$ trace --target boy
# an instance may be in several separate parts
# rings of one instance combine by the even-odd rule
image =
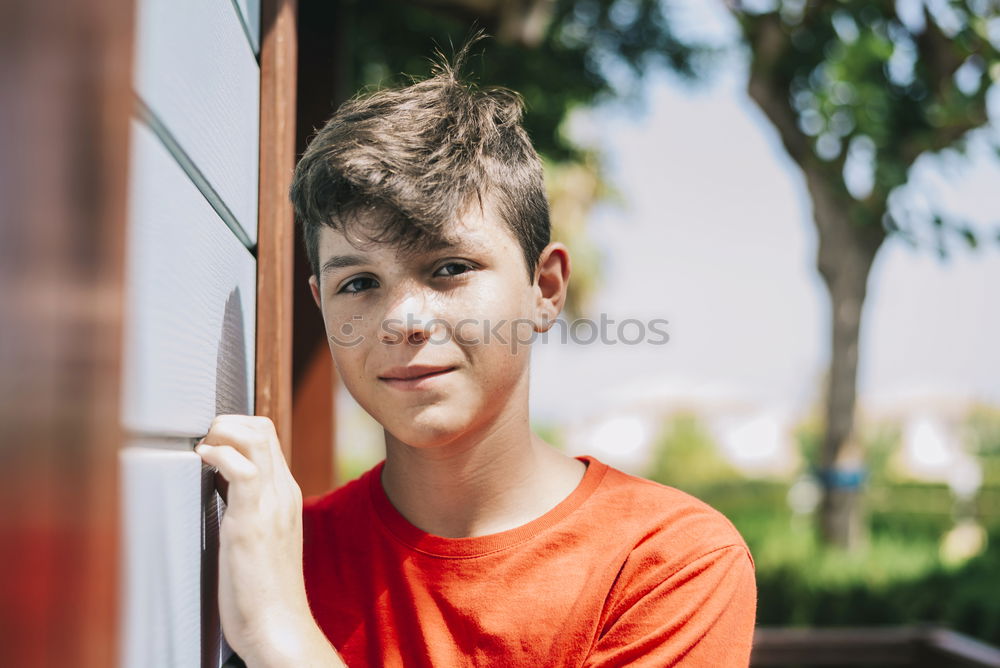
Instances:
[[[295,510],[301,499],[267,419],[220,415],[198,451],[230,481],[220,549],[220,605],[226,638],[249,665],[384,666],[747,666],[757,603],[752,559],[738,532],[721,514],[682,492],[617,471],[591,456],[569,457],[530,432],[528,410],[530,340],[551,326],[564,304],[571,262],[564,244],[551,242],[541,163],[520,123],[521,98],[507,90],[478,90],[458,80],[467,45],[451,67],[442,63],[429,80],[351,100],[318,132],[297,167],[291,193],[313,271],[308,283],[323,317],[337,371],[354,397],[385,429],[386,460],[334,492],[304,500],[300,527]]]

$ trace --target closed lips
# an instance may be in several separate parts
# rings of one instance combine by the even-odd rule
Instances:
[[[453,370],[456,367],[442,366],[413,366],[415,367],[397,368],[391,369],[378,377],[383,380],[413,380],[429,376],[436,375]]]

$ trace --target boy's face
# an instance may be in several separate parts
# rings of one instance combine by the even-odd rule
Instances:
[[[320,277],[309,278],[313,295],[321,309],[334,362],[350,394],[396,439],[417,448],[446,444],[490,422],[507,406],[527,405],[529,346],[535,332],[545,330],[561,310],[569,271],[568,256],[562,244],[552,243],[543,251],[534,281],[529,282],[521,248],[508,228],[489,208],[472,207],[453,227],[456,244],[421,253],[400,254],[395,247],[382,244],[352,245],[344,234],[324,226],[319,232]]]

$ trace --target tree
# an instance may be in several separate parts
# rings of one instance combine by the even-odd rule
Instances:
[[[869,272],[876,255],[889,235],[898,234],[914,240],[921,225],[934,229],[938,252],[946,254],[949,232],[974,247],[979,242],[974,229],[938,214],[925,221],[895,198],[907,182],[910,169],[921,155],[947,150],[964,151],[968,132],[987,123],[986,95],[991,83],[999,78],[1000,4],[991,1],[959,0],[938,3],[872,2],[857,0],[796,2],[784,0],[766,11],[753,12],[736,3],[729,5],[741,26],[750,55],[749,94],[777,130],[786,151],[802,170],[813,205],[813,219],[819,238],[817,265],[830,295],[832,314],[832,352],[826,391],[825,432],[819,458],[824,492],[821,508],[821,530],[827,542],[847,547],[857,543],[861,529],[858,486],[850,484],[862,456],[854,430],[859,331]],[[862,183],[852,179],[852,170],[866,173]]]
[[[757,0],[753,9],[738,0],[726,1],[739,24],[750,63],[749,94],[778,131],[783,147],[804,173],[820,242],[816,265],[830,293],[833,331],[820,471],[824,486],[820,523],[823,536],[831,543],[850,547],[860,536],[859,489],[850,483],[863,458],[854,431],[859,332],[869,273],[876,254],[890,234],[917,240],[921,227],[933,230],[939,252],[946,253],[949,234],[974,247],[980,239],[968,225],[936,214],[925,220],[898,200],[911,168],[920,155],[947,150],[963,152],[968,132],[987,124],[986,91],[1000,76],[1000,4],[995,0],[896,0]],[[474,22],[499,37],[488,58],[476,67],[483,82],[508,86],[524,94],[529,111],[525,124],[540,151],[553,164],[584,165],[594,160],[560,133],[561,123],[575,107],[634,92],[609,74],[622,67],[637,76],[657,65],[665,66],[690,79],[708,72],[714,50],[686,40],[671,29],[670,0],[422,0],[410,3],[374,0],[364,3],[344,2],[341,34],[350,40],[347,81],[353,84],[387,82],[396,73],[426,74],[430,40],[442,45],[461,43]]]

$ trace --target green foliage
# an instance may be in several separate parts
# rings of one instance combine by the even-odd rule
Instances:
[[[533,432],[545,441],[557,449],[561,450],[565,450],[565,441],[563,432],[557,424],[537,421],[533,421],[531,427]]]
[[[716,444],[695,415],[681,413],[664,422],[662,429],[653,446],[654,456],[646,477],[664,484],[695,493],[707,486],[730,480],[739,479],[739,475],[720,453]]]
[[[820,456],[823,440],[823,424],[818,415],[813,415],[796,426],[794,435],[807,470],[812,471],[818,470],[821,466],[820,461]]]
[[[968,444],[970,452],[979,456],[987,456],[1000,455],[1000,408],[984,405],[977,405],[970,410],[965,422],[963,433],[964,439]]]
[[[966,445],[968,452],[977,458],[982,468],[983,476],[983,487],[977,497],[977,515],[981,517],[1000,516],[1000,408],[983,405],[973,407],[963,424],[962,439]]]
[[[866,477],[869,482],[877,485],[892,477],[890,462],[891,456],[899,448],[901,437],[900,428],[897,423],[889,421],[858,424],[866,471]],[[824,436],[823,424],[818,414],[814,414],[799,424],[795,430],[795,437],[805,465],[806,472],[814,472],[820,468],[820,453]]]
[[[784,96],[788,119],[773,109],[767,114],[780,128],[786,147],[799,164],[823,174],[827,185],[841,200],[855,223],[917,240],[916,226],[930,224],[940,251],[944,253],[946,232],[952,233],[973,248],[978,242],[976,234],[965,222],[946,219],[939,213],[914,212],[898,202],[890,209],[890,195],[907,181],[910,168],[919,156],[948,149],[963,151],[966,133],[987,123],[986,94],[1000,75],[1000,45],[995,26],[1000,17],[1000,7],[994,2],[955,0],[945,3],[912,4],[916,11],[900,11],[901,3],[874,3],[863,0],[816,2],[782,0],[761,14],[737,9],[737,15],[750,48],[754,71],[776,96]],[[869,183],[849,187],[846,170],[870,170]]]
[[[550,159],[559,161],[578,158],[580,152],[560,131],[563,120],[574,107],[592,104],[604,97],[626,93],[625,79],[617,74],[622,70],[637,76],[659,62],[688,77],[695,75],[699,56],[709,50],[682,41],[673,32],[661,2],[654,0],[636,0],[625,3],[608,0],[556,0],[548,24],[537,43],[529,45],[499,38],[486,43],[484,57],[473,58],[470,69],[482,85],[502,85],[522,93],[528,110],[524,123],[538,150]],[[430,72],[429,56],[436,47],[449,54],[467,39],[474,27],[483,27],[494,36],[499,32],[498,17],[478,13],[473,3],[417,3],[398,0],[369,0],[344,4],[343,20],[353,43],[350,79],[357,85],[384,85],[406,83],[401,74],[423,77]]]
[[[929,622],[941,624],[1000,645],[1000,600],[994,595],[1000,585],[1000,535],[991,536],[991,549],[955,569],[944,565],[938,560],[936,543],[876,534],[867,548],[857,554],[848,554],[818,547],[805,539],[790,543],[784,563],[769,561],[767,553],[757,555],[758,603],[758,623],[762,625],[856,626]]]
[[[564,306],[564,314],[567,319],[585,317],[591,300],[598,288],[602,277],[602,251],[589,236],[588,222],[589,212],[599,201],[606,200],[615,194],[605,180],[599,159],[595,153],[583,153],[580,160],[573,162],[560,162],[544,161],[545,177],[552,229],[552,238],[566,244],[572,257],[573,275]]]
[[[881,484],[891,477],[890,458],[898,449],[901,443],[901,433],[899,425],[893,422],[878,422],[867,426],[864,432],[863,447],[868,479],[871,484]]]
[[[942,536],[953,524],[948,508],[935,508],[936,502],[909,508],[922,492],[934,497],[948,490],[934,485],[888,486],[884,488],[890,500],[883,509],[872,509],[871,533],[862,549],[850,552],[828,547],[818,541],[812,517],[792,514],[786,501],[789,483],[744,481],[702,486],[697,495],[725,514],[739,529],[754,556],[758,586],[758,624],[768,626],[855,626],[936,622],[1000,645],[1000,600],[994,595],[1000,588],[1000,526],[994,527],[986,552],[958,566],[943,564],[939,554]]]

